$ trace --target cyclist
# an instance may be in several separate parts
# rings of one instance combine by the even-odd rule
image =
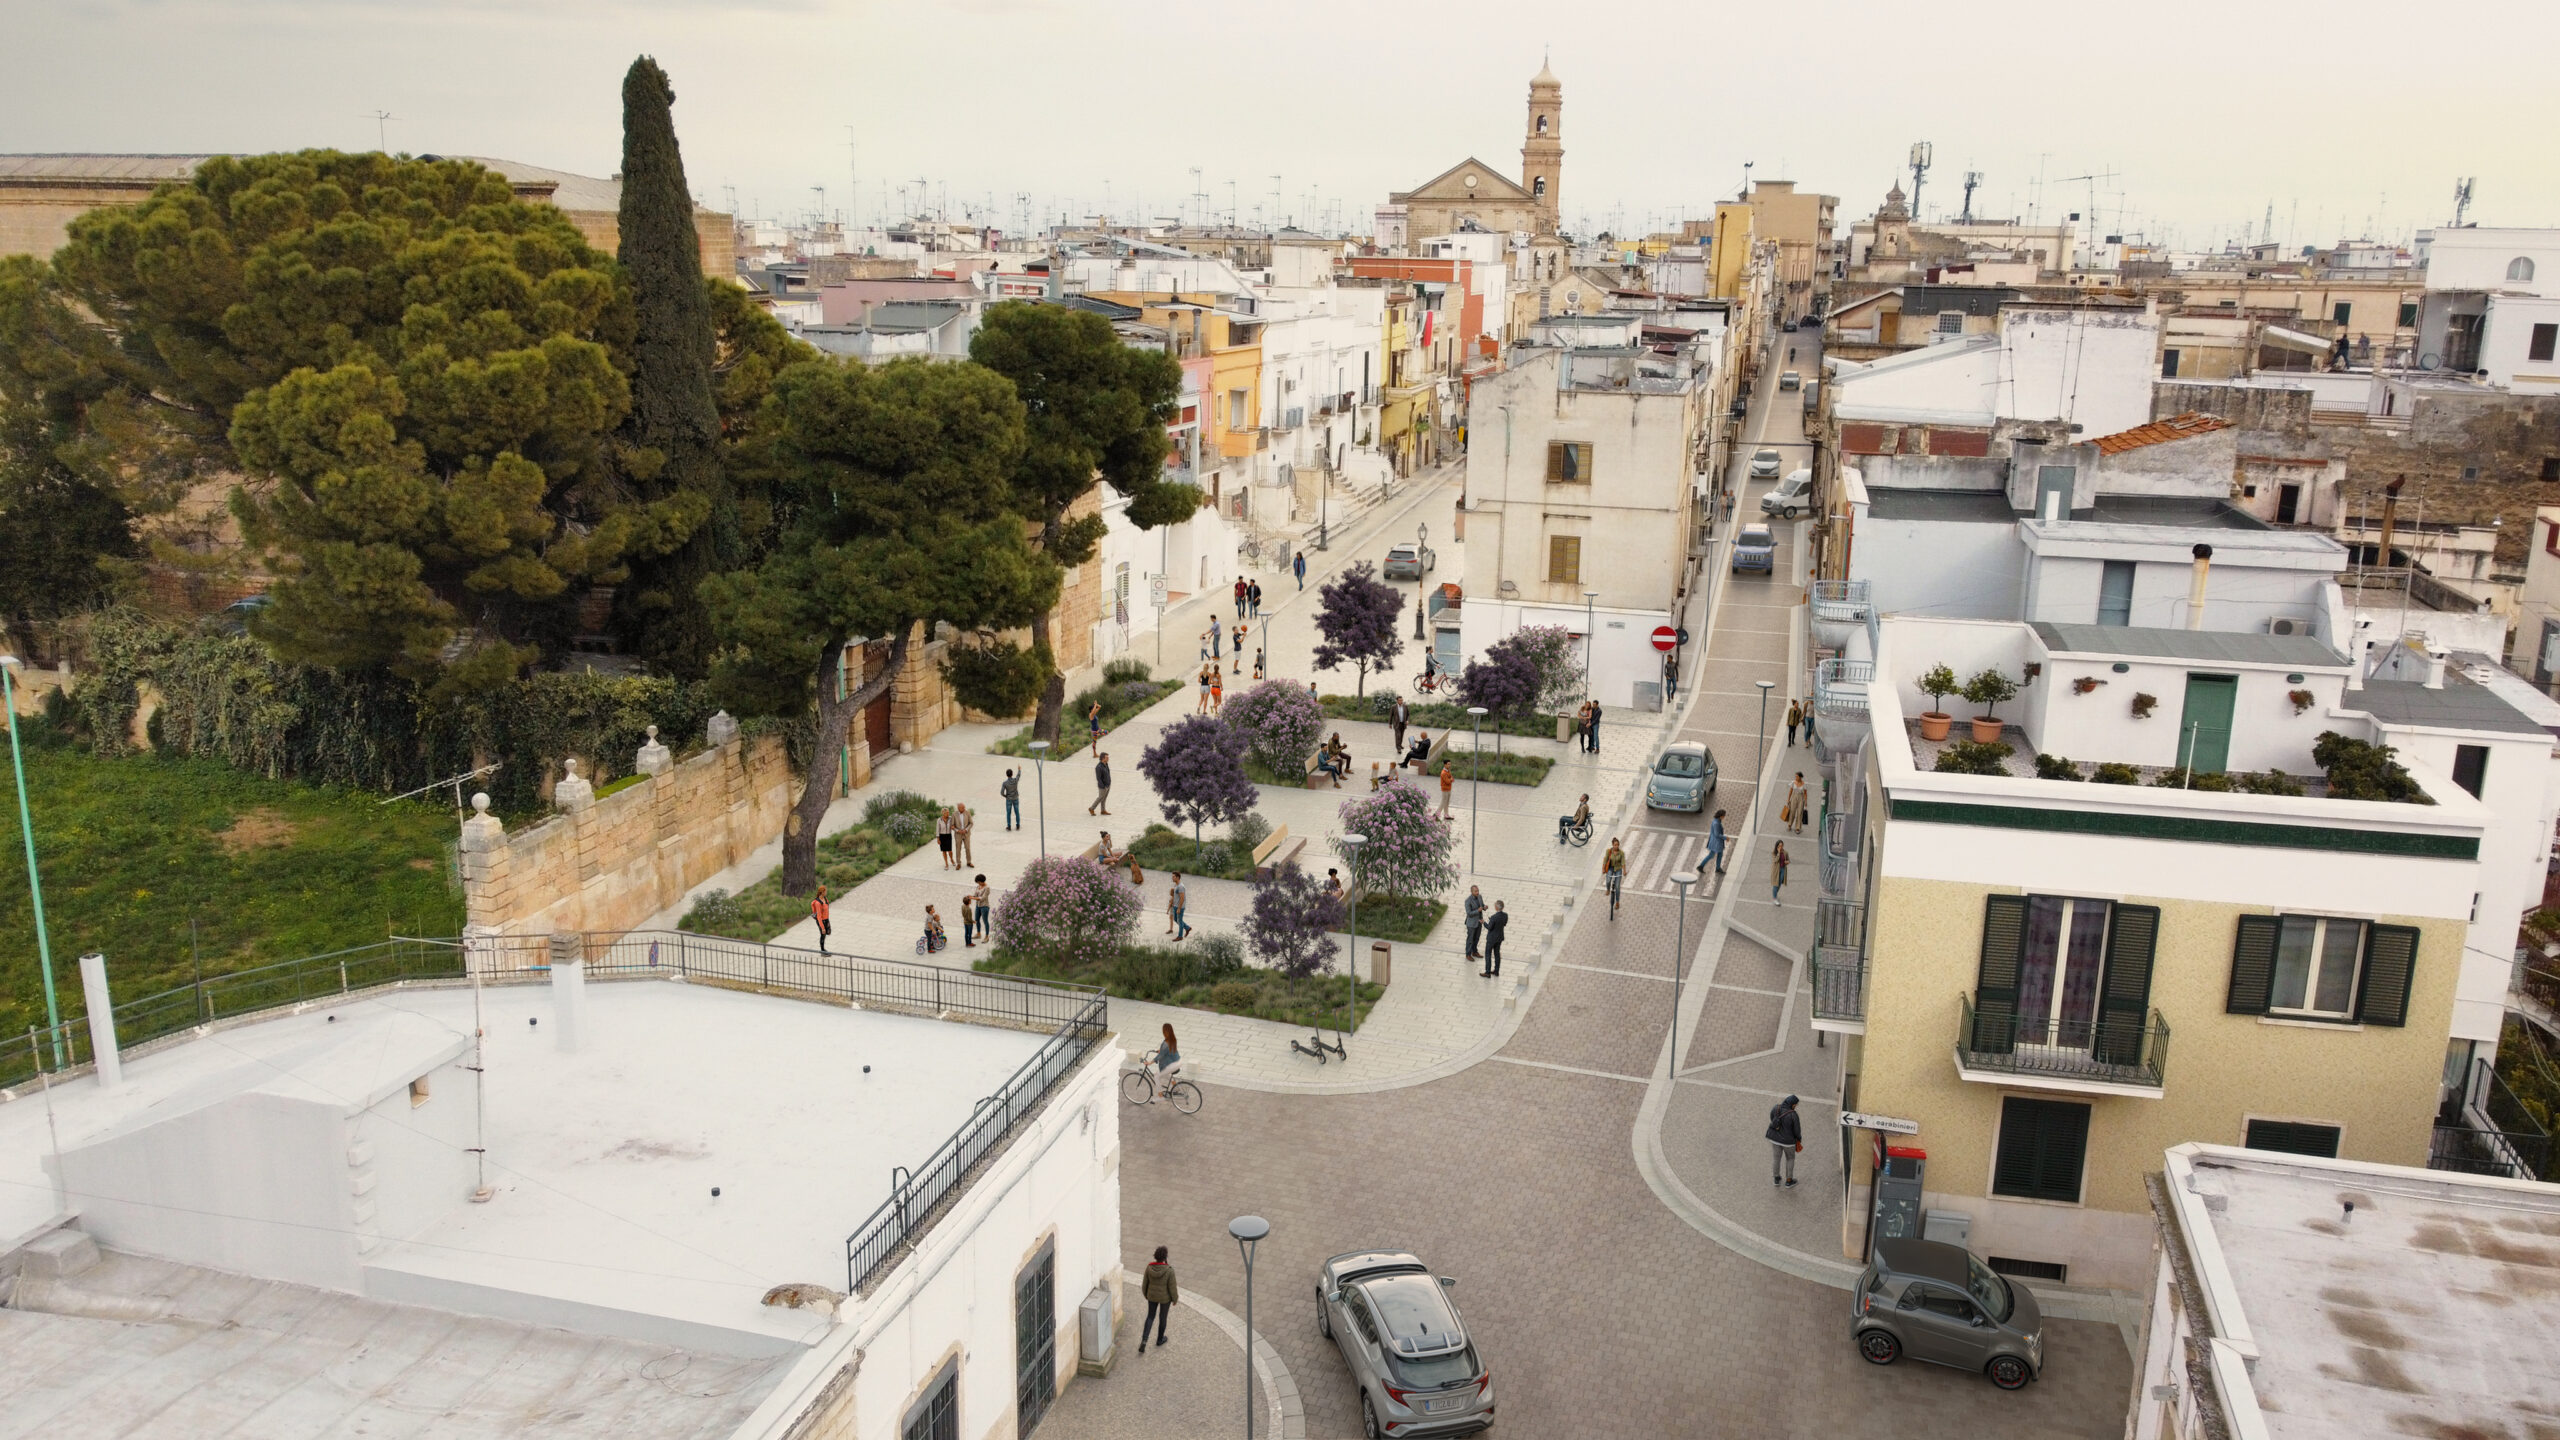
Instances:
[[[1617,837],[1612,837],[1603,862],[1603,874],[1610,901],[1612,919],[1617,910],[1626,869],[1626,856]]]
[[[1153,1072],[1155,1086],[1159,1092],[1169,1090],[1175,1078],[1179,1075],[1182,1062],[1171,1023],[1167,1022],[1162,1026],[1163,1044],[1145,1060],[1145,1066]]]
[[[1558,826],[1558,844],[1563,845],[1573,831],[1588,824],[1590,819],[1589,795],[1585,792],[1580,798],[1575,809],[1571,814],[1559,817]]]

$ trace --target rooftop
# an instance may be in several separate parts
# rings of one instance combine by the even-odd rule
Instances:
[[[2560,1342],[2560,1310],[2547,1303],[2560,1267],[2560,1187],[2399,1167],[2334,1161],[2208,1145],[2185,1145],[2169,1152],[2166,1186],[2218,1342],[2214,1349],[2252,1347],[2255,1362],[2244,1367],[2236,1354],[2211,1370],[2230,1410],[2231,1432],[2294,1440],[2544,1433],[2560,1409],[2560,1370],[2548,1362]]]
[[[2189,412],[2109,435],[2096,437],[2092,442],[2103,455],[2112,455],[2149,446],[2189,438],[2229,428],[2231,423],[2219,417]]]
[[[2036,621],[2031,626],[2050,651],[2069,654],[2141,657],[2213,663],[2326,668],[2344,667],[2348,660],[2315,636],[2070,624]]]
[[[2417,681],[2367,680],[2360,693],[2348,695],[2348,702],[2387,724],[2526,734],[2548,733],[2544,725],[2517,710],[2507,699],[2458,671],[2448,670],[2443,688],[2434,690]]]

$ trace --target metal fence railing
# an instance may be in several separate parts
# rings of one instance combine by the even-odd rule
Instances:
[[[2059,1079],[2159,1088],[2165,1085],[2165,1061],[2170,1029],[2157,1010],[2151,1011],[2146,1023],[2139,1015],[2099,1015],[2086,1019],[2034,1017],[2018,1014],[2013,1000],[1996,1000],[1978,1010],[1973,995],[1962,995],[1958,1047],[1964,1067],[1971,1069]]]
[[[997,1092],[981,1100],[969,1120],[917,1168],[898,1167],[893,1173],[891,1196],[846,1240],[848,1293],[858,1293],[925,1230],[979,1162],[998,1149],[1019,1122],[1036,1111],[1045,1096],[1079,1064],[1107,1031],[1107,998],[1092,993],[1080,1009]]]

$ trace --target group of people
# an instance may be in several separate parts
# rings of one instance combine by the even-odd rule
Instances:
[[[1577,713],[1576,730],[1580,748],[1584,753],[1597,754],[1600,749],[1600,727],[1602,708],[1595,699],[1584,700]]]
[[[936,836],[943,870],[961,869],[974,862],[971,845],[975,816],[964,803],[944,807],[936,821]],[[1016,808],[1009,798],[1009,810]],[[1009,783],[1012,772],[1008,771]]]
[[[992,890],[987,876],[981,873],[974,876],[974,887],[963,899],[960,908],[964,926],[964,948],[973,948],[983,940],[991,942]],[[924,908],[924,929],[918,948],[920,953],[935,953],[947,948],[947,932],[937,906],[928,903]],[[826,932],[825,920],[821,918],[821,950],[824,954],[823,937]]]
[[[1815,714],[1811,706],[1802,700],[1790,700],[1786,718],[1788,748],[1794,748],[1800,730],[1804,743],[1809,747],[1815,743]]]
[[[1469,894],[1463,904],[1466,944],[1465,959],[1481,961],[1480,975],[1485,978],[1498,977],[1501,971],[1501,950],[1509,919],[1503,900],[1492,901],[1489,909],[1479,886],[1470,886]]]

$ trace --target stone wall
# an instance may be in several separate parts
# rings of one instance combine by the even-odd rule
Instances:
[[[779,736],[739,740],[736,723],[723,713],[710,722],[707,749],[679,763],[654,737],[640,749],[634,768],[644,778],[601,799],[574,769],[553,788],[557,815],[511,834],[486,808],[486,796],[475,797],[476,814],[464,823],[459,848],[470,934],[542,935],[557,931],[613,931],[634,927],[779,834],[797,789]]]

